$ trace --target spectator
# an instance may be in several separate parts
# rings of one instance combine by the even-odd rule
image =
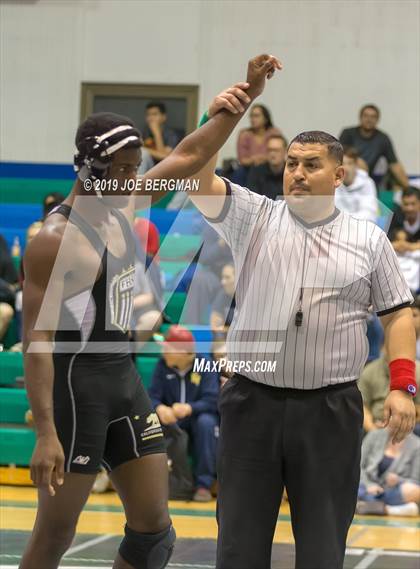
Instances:
[[[59,192],[51,192],[44,197],[43,202],[43,213],[42,222],[52,210],[63,202],[65,198],[65,196]]]
[[[380,357],[381,353],[381,348],[384,342],[384,331],[380,320],[376,313],[372,311],[372,307],[370,307],[367,318],[367,329],[366,334],[368,339],[369,347],[369,351],[367,359],[367,363]]]
[[[420,240],[416,243],[412,243],[408,240],[409,236],[406,230],[402,228],[397,228],[390,234],[390,240],[396,252],[401,269],[408,284],[413,294],[420,292]]]
[[[186,310],[186,322],[193,324],[209,324],[209,308],[215,299],[217,294],[220,289],[220,279],[223,266],[232,262],[232,255],[229,247],[223,239],[219,237],[215,230],[206,224],[202,229],[203,246],[200,252],[199,261],[201,266],[195,273],[188,291]]]
[[[163,323],[163,290],[160,270],[158,262],[159,238],[159,233],[155,225],[146,219],[136,218],[134,225],[134,232],[137,237],[136,248],[135,277],[132,321],[131,323],[137,345],[136,352],[143,343],[147,342]]]
[[[9,252],[6,240],[0,234],[0,342],[2,341],[14,316],[15,294],[18,278],[13,262],[12,258]]]
[[[238,159],[241,165],[246,167],[257,166],[266,162],[268,158],[267,151],[267,143],[269,138],[274,134],[281,134],[279,130],[273,126],[272,120],[268,108],[260,104],[256,104],[251,107],[250,116],[251,127],[247,129],[242,130],[239,135],[237,145],[237,149]]]
[[[139,217],[134,220],[134,231],[139,240],[143,250],[145,251],[148,258],[148,265],[154,257],[158,254],[160,245],[160,236],[159,231],[154,223],[147,219]]]
[[[24,271],[23,258],[21,258],[19,263],[18,278],[19,285],[15,287],[16,292],[15,297],[15,318],[19,341],[10,348],[11,351],[22,351],[22,346],[20,339],[22,336],[22,290],[24,278]],[[26,232],[26,245],[28,245],[41,229],[44,221],[34,221],[28,228]],[[44,211],[45,213],[45,206]]]
[[[193,442],[197,464],[196,469],[196,490],[194,496],[195,501],[206,502],[212,499],[210,489],[215,479],[216,463],[216,439],[219,420],[217,408],[217,403],[219,388],[219,377],[217,373],[212,371],[194,372],[193,365],[195,360],[209,362],[209,360],[195,353],[195,345],[192,333],[181,326],[175,325],[169,328],[163,343],[162,357],[156,367],[149,392],[152,401],[164,430],[165,436],[170,440],[179,428],[188,433]]]
[[[153,159],[155,164],[167,156],[179,142],[181,138],[176,131],[166,125],[167,115],[164,103],[156,101],[151,101],[146,107],[146,127],[144,135],[144,146]]]
[[[220,362],[221,369],[220,370],[220,388],[222,388],[228,380],[233,374],[232,371],[227,370],[227,353],[226,338],[221,338],[217,336],[217,339],[214,339],[212,345],[212,356],[214,361]]]
[[[376,222],[378,210],[376,186],[374,182],[369,176],[367,172],[359,168],[357,164],[358,160],[358,153],[353,147],[344,149],[343,166],[345,173],[343,184],[336,189],[335,196],[335,202],[336,206],[339,210],[350,214],[359,219],[365,219]]]
[[[416,347],[416,358],[420,361],[420,295],[417,296],[413,305],[411,305],[416,334],[416,340],[417,338]]]
[[[138,175],[141,176],[143,175],[155,165],[155,162],[148,149],[143,147],[142,149],[142,153],[141,162],[138,171]]]
[[[361,514],[373,514],[411,516],[417,516],[419,512],[418,505],[420,501],[420,439],[411,433],[400,443],[392,444],[392,438],[388,429],[382,429],[369,432],[362,443],[361,474],[356,513]]]
[[[358,384],[362,395],[364,408],[364,430],[367,432],[380,428],[383,424],[383,413],[385,400],[389,393],[389,386],[390,382],[388,360],[385,345],[381,357],[367,364],[362,373]],[[417,393],[414,399],[418,418],[420,411],[420,393]],[[416,381],[420,382],[420,361],[416,361]]]
[[[273,200],[277,200],[279,196],[283,195],[283,175],[287,146],[287,142],[283,136],[279,134],[272,134],[267,141],[267,162],[256,166],[251,166],[248,173],[247,183],[247,187],[260,195],[264,195]]]
[[[381,158],[385,158],[391,171],[397,182],[401,187],[406,188],[409,183],[406,173],[402,165],[398,160],[391,140],[387,134],[376,128],[380,117],[380,110],[376,105],[368,104],[362,107],[359,114],[360,124],[357,126],[344,129],[341,133],[339,139],[341,143],[344,147],[354,147],[358,152],[360,156],[359,165],[365,168],[369,173],[369,175],[375,179],[375,168]],[[374,180],[379,183],[380,179]]]
[[[228,264],[223,267],[221,275],[221,282],[222,288],[217,295],[213,303],[210,318],[210,325],[213,332],[226,332],[232,321],[235,308],[235,300],[234,296],[235,290],[235,270],[233,264]]]
[[[401,202],[401,206],[398,206],[395,211],[388,231],[388,235],[397,229],[404,229],[408,235],[408,241],[411,243],[417,243],[416,249],[420,240],[420,190],[414,187],[410,187],[403,191]]]

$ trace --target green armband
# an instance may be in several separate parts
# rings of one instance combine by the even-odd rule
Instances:
[[[199,128],[205,124],[211,118],[208,115],[208,111],[205,111],[205,112],[202,116],[199,122],[198,126]]]

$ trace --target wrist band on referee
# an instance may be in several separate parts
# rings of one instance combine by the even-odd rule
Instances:
[[[211,118],[208,115],[208,111],[205,111],[200,120],[198,126],[199,128],[205,124]]]
[[[417,394],[417,386],[415,377],[416,369],[415,362],[411,360],[403,358],[399,358],[389,363],[390,377],[390,390],[402,390],[407,392],[414,396]]]

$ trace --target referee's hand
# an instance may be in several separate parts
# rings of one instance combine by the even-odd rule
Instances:
[[[410,394],[400,390],[392,390],[389,394],[384,403],[384,427],[389,427],[390,432],[393,444],[401,442],[414,429],[416,420],[416,412],[413,398]]]
[[[246,90],[249,86],[249,84],[245,82],[240,82],[226,89],[220,93],[214,98],[209,107],[208,113],[209,119],[220,111],[224,109],[234,114],[241,113],[246,109],[246,107],[251,101],[250,97],[247,95]]]

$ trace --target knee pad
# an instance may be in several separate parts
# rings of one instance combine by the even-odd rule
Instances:
[[[172,525],[161,532],[154,534],[140,533],[130,529],[126,524],[125,529],[125,536],[120,545],[119,552],[122,558],[136,569],[164,569],[167,565],[173,552],[176,536],[175,530]]]

